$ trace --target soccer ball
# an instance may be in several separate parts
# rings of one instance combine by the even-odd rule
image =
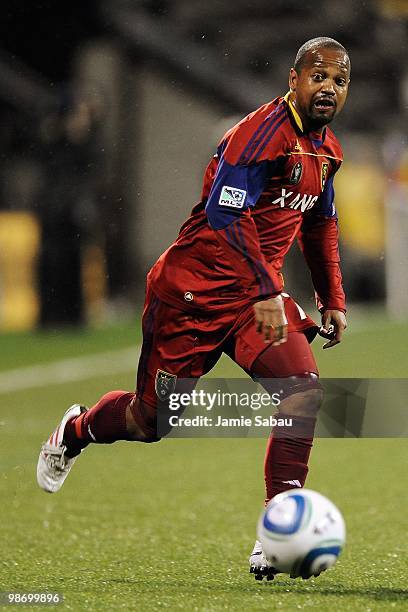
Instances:
[[[332,502],[324,496],[312,490],[304,489],[295,489],[278,494],[269,503],[259,518],[257,532],[266,558],[279,572],[287,573],[294,577],[302,576],[304,578],[315,576],[334,565],[345,543],[345,525],[344,520],[340,512]]]

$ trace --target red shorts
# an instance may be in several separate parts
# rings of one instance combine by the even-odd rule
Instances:
[[[252,304],[238,310],[206,316],[179,310],[161,301],[152,290],[148,284],[142,321],[143,343],[139,362],[136,395],[149,406],[156,407],[159,394],[157,380],[197,379],[210,371],[224,352],[228,355],[250,375],[257,375],[252,366],[260,354],[267,348],[276,352],[276,358],[270,372],[270,377],[282,378],[318,371],[308,340],[313,339],[317,331],[317,325],[304,312],[288,294],[284,294],[285,313],[288,320],[288,341],[284,344],[273,347],[265,343],[261,334],[256,331],[254,313]]]

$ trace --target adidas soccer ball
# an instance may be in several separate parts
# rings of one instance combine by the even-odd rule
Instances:
[[[294,577],[301,576],[305,578],[318,574],[334,565],[345,543],[345,524],[341,513],[331,501],[319,493],[306,489],[296,489],[279,494],[271,500],[259,518],[257,533],[267,560],[280,572],[287,573]]]

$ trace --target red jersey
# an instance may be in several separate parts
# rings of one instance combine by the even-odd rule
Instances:
[[[283,289],[281,270],[285,255],[297,237],[311,272],[318,307],[345,311],[345,301],[339,264],[337,218],[334,205],[333,178],[342,161],[342,150],[332,131],[326,127],[322,134],[304,131],[300,117],[287,95],[271,101],[246,117],[226,133],[206,170],[201,198],[182,227],[177,239],[161,256],[148,274],[153,290],[163,301],[183,310],[224,311],[278,295]]]

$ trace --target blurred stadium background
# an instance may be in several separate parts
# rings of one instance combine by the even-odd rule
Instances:
[[[221,135],[237,119],[264,102],[286,92],[288,71],[298,47],[311,36],[330,35],[348,47],[352,62],[352,82],[347,105],[333,126],[343,145],[346,161],[335,182],[342,237],[343,267],[349,302],[386,309],[387,317],[403,320],[408,317],[407,254],[407,229],[408,150],[407,145],[408,72],[406,64],[408,28],[408,3],[404,0],[370,0],[360,3],[349,0],[311,1],[285,0],[249,0],[193,2],[185,0],[89,0],[78,3],[55,3],[48,0],[31,4],[5,0],[0,28],[0,331],[24,330],[108,323],[130,315],[143,301],[145,272],[175,237],[179,228],[199,196],[203,171]],[[286,285],[301,303],[312,308],[312,293],[308,274],[295,248],[286,266]]]

